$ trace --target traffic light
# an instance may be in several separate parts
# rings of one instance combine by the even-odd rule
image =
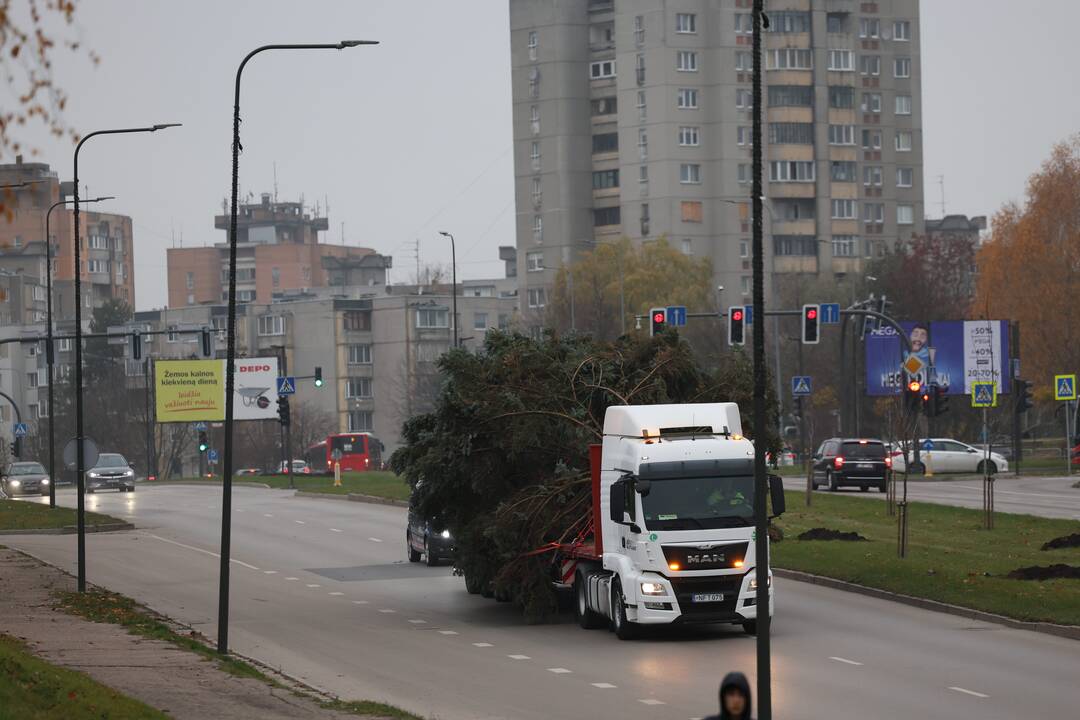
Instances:
[[[652,308],[650,311],[650,336],[654,336],[664,331],[666,327],[666,308]]]
[[[919,396],[920,405],[924,414],[928,417],[932,417],[932,402],[934,397],[932,387],[926,384],[922,384]]]
[[[204,327],[201,332],[201,350],[203,358],[211,358],[213,354],[212,337],[209,328]]]
[[[802,344],[815,344],[819,343],[820,337],[820,306],[817,304],[808,304],[803,306],[802,311]]]
[[[141,334],[136,332],[131,334],[131,351],[133,360],[140,360],[142,357],[142,339]]]
[[[291,424],[289,400],[287,396],[279,396],[278,401],[277,399],[279,423],[283,426],[287,426]]]
[[[209,445],[208,436],[206,431],[200,431],[198,439],[198,449],[200,453],[205,453],[209,450]]]
[[[21,438],[17,437],[16,436],[10,446],[12,457],[17,460],[21,458]]]
[[[745,308],[741,306],[730,307],[728,314],[728,341],[730,346],[741,345],[745,345]]]
[[[323,382],[322,367],[316,366],[314,370],[314,384],[317,389],[323,386]]]
[[[948,411],[948,387],[936,384],[931,386],[930,391],[931,391],[930,410],[929,417],[937,417],[944,414]]]
[[[1015,379],[1016,389],[1016,402],[1015,411],[1017,414],[1025,412],[1033,407],[1033,399],[1031,393],[1031,383],[1025,380]]]
[[[915,379],[911,379],[904,388],[904,403],[907,409],[912,413],[916,413],[921,409],[922,403],[922,383]]]

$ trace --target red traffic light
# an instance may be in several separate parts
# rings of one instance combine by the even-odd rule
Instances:
[[[808,308],[806,312],[806,317],[812,320],[817,318],[818,312],[816,308]]]
[[[653,318],[653,323],[663,323],[665,320],[665,314],[657,312],[659,313],[654,313]]]
[[[912,393],[918,393],[921,388],[921,383],[914,380],[909,383],[908,388]]]
[[[732,313],[732,320],[738,322],[743,320],[743,316],[744,314],[742,310],[733,310]]]

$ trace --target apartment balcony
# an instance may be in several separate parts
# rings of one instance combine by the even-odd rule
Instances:
[[[814,198],[816,195],[816,182],[769,182],[768,197],[779,198]]]
[[[819,264],[817,257],[809,256],[776,256],[774,259],[774,270],[778,273],[817,273]]]
[[[833,274],[862,274],[864,267],[864,260],[860,257],[834,257],[833,256],[831,263]]]
[[[774,222],[772,226],[771,234],[776,235],[793,235],[808,236],[817,234],[817,227],[815,219],[804,219],[787,221],[781,220]]]

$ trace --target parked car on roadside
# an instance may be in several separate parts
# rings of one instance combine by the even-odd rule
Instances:
[[[0,474],[0,487],[5,495],[12,497],[19,495],[48,495],[51,480],[46,469],[38,462],[25,461],[9,463]]]
[[[312,470],[306,461],[294,459],[292,462],[292,474],[311,474]],[[279,466],[279,473],[284,474],[287,472],[288,464],[284,461],[282,461]]]
[[[813,457],[813,472],[812,483],[814,490],[823,485],[834,491],[846,486],[858,487],[862,491],[868,491],[872,486],[885,493],[889,469],[892,467],[892,459],[885,445],[881,440],[864,438],[845,439],[833,438],[824,441]]]
[[[237,470],[234,474],[236,476],[255,476],[262,475],[263,471],[258,468],[242,468]]]
[[[86,472],[86,493],[91,494],[100,490],[114,489],[120,492],[135,492],[135,476],[133,465],[127,461],[125,457],[118,453],[102,453],[94,467]]]
[[[920,456],[918,462],[911,461],[910,472],[917,474],[924,474],[928,471],[935,474],[952,473],[983,474],[986,468],[992,473],[1008,471],[1008,459],[1001,453],[992,450],[988,460],[985,450],[950,438],[928,438],[920,442]],[[898,445],[894,445],[892,457],[894,469],[898,472],[906,472],[909,466],[908,460],[912,460],[912,450],[908,450],[906,458]],[[989,462],[989,467],[985,468],[984,462]]]

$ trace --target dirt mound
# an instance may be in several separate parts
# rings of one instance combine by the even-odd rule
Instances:
[[[1019,568],[1008,573],[1007,577],[1011,579],[1028,580],[1043,580],[1064,578],[1080,580],[1080,567],[1063,564],[1055,564],[1048,566],[1033,566],[1025,568]]]
[[[844,532],[837,530],[822,528],[814,528],[800,534],[797,540],[829,540],[852,541],[868,541],[867,539],[855,532]]]
[[[1080,533],[1075,533],[1070,535],[1056,538],[1044,544],[1040,549],[1045,550],[1075,547],[1080,547]]]

